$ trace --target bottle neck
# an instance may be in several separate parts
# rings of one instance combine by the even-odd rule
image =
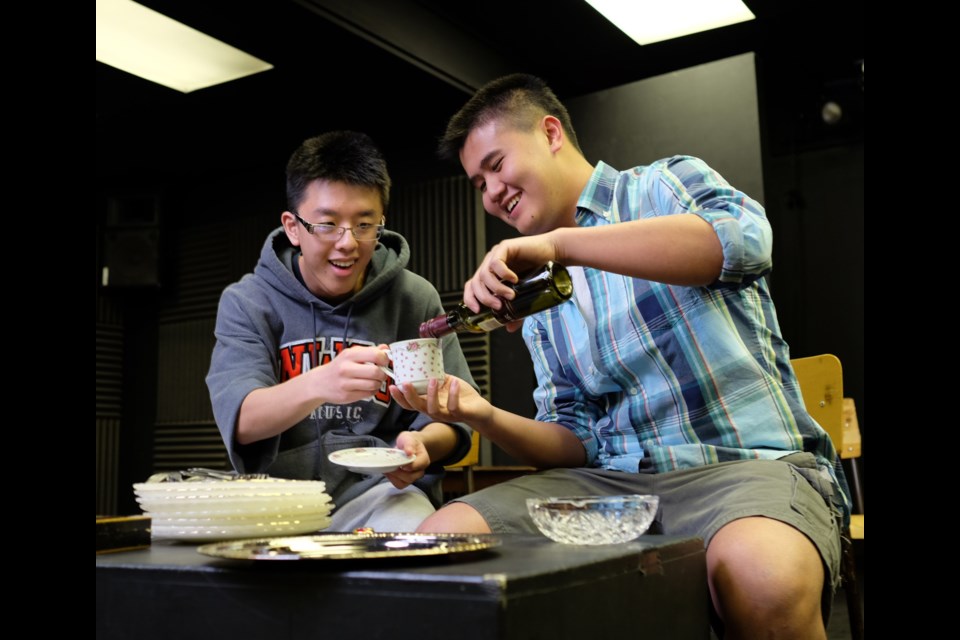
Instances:
[[[451,312],[424,322],[420,325],[419,332],[420,337],[425,338],[431,337],[434,338],[439,338],[455,332],[458,324],[458,318],[454,312]]]

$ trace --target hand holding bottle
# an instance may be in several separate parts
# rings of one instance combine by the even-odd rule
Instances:
[[[464,332],[483,333],[504,326],[513,331],[520,325],[523,318],[565,302],[572,296],[573,288],[571,277],[563,266],[554,262],[549,262],[538,269],[523,275],[516,284],[509,285],[510,299],[498,299],[499,309],[483,307],[475,313],[463,302],[449,312],[420,324],[419,334],[426,338],[439,338],[453,332]]]
[[[508,239],[497,244],[487,254],[472,278],[464,286],[464,304],[475,312],[479,311],[481,306],[499,310],[503,300],[512,300],[514,293],[510,286],[520,281],[519,274],[552,261],[563,262],[554,239],[555,232],[545,234]]]

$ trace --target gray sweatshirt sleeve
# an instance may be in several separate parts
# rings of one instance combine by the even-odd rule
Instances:
[[[236,431],[241,405],[248,394],[256,389],[277,384],[276,341],[270,330],[268,318],[263,313],[256,317],[250,315],[246,310],[259,308],[247,299],[242,288],[236,285],[226,288],[220,299],[215,330],[216,343],[212,355],[210,368],[206,379],[215,418],[233,466],[240,472],[261,467],[264,459],[271,460],[276,457],[280,437],[269,438],[249,445],[239,445],[236,441]]]

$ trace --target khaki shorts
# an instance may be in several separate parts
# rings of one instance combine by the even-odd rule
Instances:
[[[818,472],[814,455],[799,452],[777,460],[734,461],[663,473],[632,473],[590,468],[556,469],[518,478],[457,499],[477,510],[495,533],[540,533],[527,513],[525,498],[541,496],[655,494],[661,498],[658,513],[650,533],[702,537],[707,545],[718,530],[732,521],[743,517],[760,516],[782,521],[805,534],[818,549],[827,573],[824,588],[824,620],[828,619],[829,609],[840,575],[840,513],[835,505],[833,485]]]

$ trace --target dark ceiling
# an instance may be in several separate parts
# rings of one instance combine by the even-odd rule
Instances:
[[[330,128],[351,128],[369,132],[384,149],[395,176],[436,175],[439,165],[433,155],[434,142],[448,117],[466,100],[469,90],[501,73],[524,71],[540,75],[565,99],[749,51],[757,52],[766,99],[774,105],[837,84],[862,83],[863,35],[862,4],[813,0],[746,0],[758,20],[641,48],[581,0],[489,0],[479,3],[444,0],[169,0],[147,0],[142,3],[272,63],[274,70],[189,94],[175,92],[97,62],[97,172],[101,185],[136,181],[154,183],[190,175],[203,176],[213,171],[234,172],[265,166],[282,167],[293,148],[304,138]]]

